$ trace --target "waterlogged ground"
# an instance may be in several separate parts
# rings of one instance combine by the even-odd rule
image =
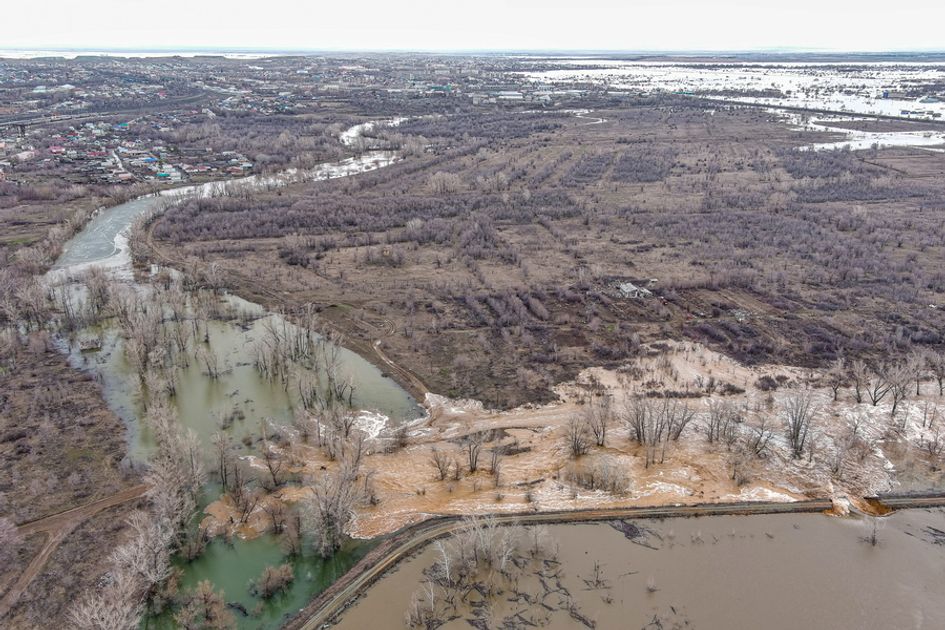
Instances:
[[[854,113],[900,116],[905,109],[915,118],[930,118],[933,113],[945,116],[945,102],[921,102],[916,98],[897,97],[898,92],[938,82],[945,76],[945,63],[844,63],[840,72],[836,63],[698,63],[657,62],[583,59],[556,59],[561,66],[573,65],[574,69],[566,68],[525,73],[528,78],[545,83],[584,81],[617,89],[695,93],[709,96],[736,95],[740,101],[769,105],[825,109]],[[891,93],[892,98],[883,98],[884,92]]]
[[[212,434],[225,429],[246,454],[252,453],[252,439],[260,435],[265,424],[290,425],[298,402],[294,392],[284,390],[281,382],[264,379],[254,367],[255,349],[269,327],[292,327],[285,320],[235,296],[223,296],[219,310],[230,316],[207,323],[208,344],[202,346],[219,368],[219,378],[210,378],[205,364],[192,359],[187,366],[174,369],[176,391],[173,400],[182,427],[195,430],[209,459]],[[286,615],[291,615],[341,575],[371,547],[370,543],[355,540],[330,560],[323,560],[310,553],[292,561],[296,579],[286,591],[265,602],[251,595],[250,584],[267,567],[287,561],[276,537],[266,534],[251,540],[214,540],[203,555],[193,562],[175,561],[180,570],[179,585],[182,592],[190,590],[203,580],[211,581],[230,606],[240,628],[279,628]],[[229,182],[165,191],[157,196],[138,199],[102,211],[64,249],[64,253],[47,279],[52,284],[66,282],[93,266],[103,268],[138,292],[150,291],[148,284],[135,283],[126,233],[135,220],[161,208],[166,199],[181,195],[209,195],[244,187],[271,187],[302,179],[324,179],[347,176],[387,166],[399,158],[395,153],[369,150],[360,156],[320,166],[310,171],[286,173],[266,178],[253,177]],[[106,321],[102,326],[82,331],[61,342],[73,366],[92,372],[102,384],[106,402],[127,424],[130,458],[139,465],[147,460],[153,442],[140,421],[143,411],[140,380],[125,358],[122,339],[116,326]],[[339,373],[354,385],[353,405],[362,410],[357,424],[373,436],[388,424],[416,418],[422,411],[409,394],[356,353],[341,349]],[[172,611],[159,618],[144,619],[143,627],[173,628]],[[342,136],[342,143],[352,145],[369,126],[357,126]],[[220,491],[211,482],[204,490],[206,504],[218,497]],[[89,339],[100,339],[100,347],[89,350]]]
[[[544,586],[534,574],[522,576],[516,586],[510,585],[489,606],[493,626],[525,619],[552,630],[588,627],[559,604],[570,602],[581,615],[601,629],[698,628],[702,630],[828,628],[842,630],[945,628],[945,510],[912,510],[877,519],[877,545],[871,545],[872,521],[815,514],[711,517],[597,524],[552,526],[548,530],[558,546],[561,591],[546,577]],[[348,630],[402,628],[408,604],[424,579],[423,570],[434,563],[434,548],[428,548],[374,585],[365,596],[343,615],[337,627]],[[477,612],[465,608],[442,628],[469,628]],[[528,603],[515,592],[542,597],[546,606]],[[594,562],[600,565],[599,579],[595,579]]]
[[[297,401],[294,392],[285,390],[280,384],[263,378],[254,366],[255,349],[265,335],[267,326],[293,326],[277,315],[265,313],[261,307],[233,296],[220,298],[237,318],[229,321],[210,320],[209,325],[209,344],[204,346],[215,356],[221,373],[217,379],[208,378],[205,366],[197,360],[191,360],[187,366],[173,371],[177,387],[173,402],[182,425],[195,431],[205,447],[209,448],[212,434],[225,426],[237,444],[246,437],[259,437],[264,424],[291,425]],[[129,435],[129,451],[133,459],[144,461],[152,445],[147,429],[138,422],[141,411],[139,379],[124,357],[122,338],[114,328],[107,326],[103,329],[83,331],[69,347],[71,362],[77,367],[94,371],[102,383],[106,402],[127,423]],[[362,410],[358,425],[371,434],[376,434],[391,419],[398,421],[412,419],[420,415],[421,410],[411,396],[373,365],[355,353],[341,349],[342,373],[356,384],[353,400],[354,406]],[[103,342],[101,349],[82,352],[79,340],[100,334]]]
[[[329,586],[370,550],[372,543],[355,540],[327,561],[311,555],[291,560],[296,578],[288,589],[265,602],[250,594],[250,580],[261,574],[266,567],[285,563],[277,538],[269,535],[230,545],[221,539],[214,539],[200,558],[191,563],[177,562],[177,566],[183,570],[180,586],[182,590],[192,590],[201,580],[209,580],[222,592],[239,630],[274,630],[281,627],[286,618],[301,609],[317,594]],[[176,628],[171,613],[147,621],[145,626],[159,630],[171,630]]]
[[[223,429],[234,438],[234,444],[249,456],[265,426],[291,424],[298,402],[293,392],[260,376],[253,363],[254,349],[270,326],[292,326],[277,315],[265,313],[260,307],[231,296],[221,298],[238,317],[228,321],[210,320],[208,350],[215,355],[222,374],[217,379],[209,378],[203,365],[193,358],[188,366],[175,369],[176,393],[172,400],[182,426],[195,430],[206,452],[208,470],[213,469],[210,448],[212,434]],[[240,628],[278,628],[286,616],[294,613],[346,571],[370,548],[371,542],[355,541],[326,561],[310,553],[291,561],[296,579],[286,591],[265,602],[250,593],[251,582],[267,567],[286,562],[278,538],[268,533],[250,540],[215,538],[200,557],[191,563],[178,560],[181,593],[192,590],[202,579],[211,581],[231,607]],[[153,444],[147,429],[139,423],[143,413],[138,377],[126,361],[119,332],[107,326],[103,329],[83,331],[76,339],[101,334],[103,341],[102,349],[82,352],[76,340],[69,348],[70,360],[75,366],[92,371],[101,382],[107,403],[128,425],[130,456],[137,462],[145,462]],[[375,434],[389,424],[416,418],[422,412],[410,395],[363,358],[349,351],[342,350],[342,373],[356,385],[353,402],[362,411],[357,424],[370,434]],[[145,622],[146,627],[173,628],[172,612]],[[204,491],[207,503],[219,497],[219,488],[209,483]]]
[[[798,130],[826,132],[841,138],[835,141],[815,143],[804,149],[818,151],[847,150],[851,151],[900,147],[917,147],[928,151],[939,152],[945,151],[945,132],[942,128],[911,130],[908,126],[904,129],[875,131],[850,128],[858,124],[864,124],[866,119],[854,117],[822,116],[813,119],[797,114],[790,114],[785,117],[791,125]]]

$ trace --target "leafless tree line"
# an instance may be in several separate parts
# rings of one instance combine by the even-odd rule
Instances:
[[[630,397],[624,402],[621,417],[630,434],[630,438],[645,449],[645,466],[648,467],[655,463],[663,463],[670,443],[678,441],[682,433],[693,420],[695,413],[687,404],[671,398],[656,399],[644,397]]]
[[[79,600],[71,612],[71,620],[79,630],[134,629],[145,610],[151,612],[163,605],[160,599],[161,587],[171,574],[170,556],[185,543],[185,535],[195,511],[197,495],[204,482],[200,445],[192,431],[183,434],[169,406],[153,403],[147,414],[146,421],[155,438],[155,450],[145,479],[149,486],[147,511],[137,511],[127,520],[131,531],[129,541],[115,549],[110,557],[111,568],[103,586]]]

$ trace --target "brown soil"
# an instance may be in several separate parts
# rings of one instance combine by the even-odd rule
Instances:
[[[0,375],[0,493],[0,512],[16,521],[31,553],[21,563],[0,569],[0,584],[6,585],[0,605],[4,627],[27,628],[64,626],[71,599],[96,582],[100,574],[90,570],[102,563],[123,535],[126,504],[141,498],[144,488],[139,485],[128,487],[137,480],[137,475],[119,468],[126,450],[124,425],[106,406],[99,387],[89,376],[70,367],[66,358],[36,335],[27,346],[14,348],[16,368]],[[96,516],[104,510],[111,510],[108,519]]]
[[[802,210],[830,218],[816,226],[828,243],[851,238],[849,229],[880,219],[901,234],[882,251],[881,269],[900,268],[931,277],[938,273],[943,253],[940,246],[914,246],[931,228],[931,215],[916,208],[925,202],[894,192],[880,200],[795,202],[813,183],[780,167],[781,151],[823,137],[792,131],[775,116],[754,110],[705,113],[664,107],[594,112],[607,121],[593,126],[578,118],[565,119],[555,131],[490,139],[493,144],[465,156],[412,156],[375,180],[368,174],[343,183],[322,182],[259,195],[258,209],[237,220],[222,212],[213,220],[221,226],[239,220],[267,226],[270,203],[296,199],[301,212],[317,213],[319,204],[344,203],[345,196],[407,214],[399,204],[432,204],[445,209],[491,195],[478,183],[487,173],[510,173],[507,207],[512,209],[539,194],[561,195],[526,217],[494,220],[496,247],[515,254],[515,263],[489,251],[473,259],[453,242],[403,240],[404,226],[375,230],[357,225],[335,229],[286,229],[286,237],[220,238],[202,224],[200,236],[158,240],[160,255],[198,270],[212,259],[227,274],[229,285],[244,297],[289,310],[314,303],[325,322],[345,332],[348,344],[416,393],[423,388],[452,397],[482,399],[489,407],[504,408],[554,401],[553,385],[575,378],[582,369],[596,365],[615,367],[638,351],[639,343],[669,338],[697,340],[745,362],[824,366],[840,352],[853,357],[893,342],[890,314],[921,343],[941,344],[942,310],[928,307],[941,299],[931,290],[908,304],[897,298],[887,281],[870,276],[853,283],[837,275],[833,264],[815,260],[821,247],[809,242],[796,249],[772,244],[782,239],[798,243],[773,225],[804,230],[790,217]],[[945,156],[913,150],[850,157],[850,168],[867,168],[872,182],[892,181],[903,190],[938,193]],[[658,181],[630,182],[616,172],[621,155],[638,150],[675,155],[671,167]],[[506,321],[498,310],[510,295],[537,297],[548,314],[523,313]],[[427,182],[436,171],[457,173],[462,184],[457,192],[436,197]],[[616,281],[647,284],[652,278],[653,298],[629,299],[615,291]],[[189,226],[172,211],[151,227],[154,234]],[[326,252],[290,244],[291,239],[334,239],[337,245]],[[582,178],[580,169],[600,158],[603,167],[589,178]],[[383,338],[383,353],[399,368],[390,368],[373,348]],[[326,200],[305,201],[313,190],[328,190]],[[466,296],[478,298],[480,314],[471,309]],[[446,214],[445,222],[455,224],[464,218]],[[402,260],[383,262],[393,252],[402,254]],[[744,232],[717,229],[745,225]]]
[[[94,588],[108,567],[109,552],[124,540],[127,531],[124,522],[143,492],[144,487],[134,487],[105,500],[47,520],[49,528],[43,548],[0,603],[0,619],[4,619],[4,626],[23,630],[50,627],[69,627],[68,615],[73,602],[83,594]]]
[[[877,407],[855,404],[847,391],[834,403],[828,388],[815,389],[817,455],[813,460],[792,458],[781,436],[780,410],[783,401],[801,383],[817,383],[812,371],[784,366],[750,367],[694,344],[666,342],[662,350],[619,372],[596,368],[583,372],[577,381],[556,388],[563,402],[542,406],[528,406],[505,412],[491,411],[474,402],[428,397],[429,420],[411,430],[409,446],[389,454],[381,448],[366,456],[363,467],[370,472],[379,505],[361,507],[350,532],[358,537],[375,537],[436,515],[532,512],[597,508],[756,501],[793,501],[809,497],[846,499],[896,491],[902,478],[921,478],[928,488],[942,483],[941,474],[923,459],[900,460],[899,452],[921,453],[924,430],[917,425],[918,411],[924,403],[942,404],[936,395],[908,401],[900,413],[910,415],[904,435],[891,430],[887,402]],[[591,393],[610,392],[618,410],[628,393],[679,392],[698,415],[679,440],[669,445],[665,461],[646,467],[643,449],[628,439],[627,429],[615,420],[605,447],[592,447],[587,455],[575,460],[569,457],[566,433],[568,419],[581,415],[584,397]],[[748,428],[765,418],[774,432],[766,455],[741,463],[742,481],[733,480],[733,463],[738,460],[737,452],[723,445],[708,443],[701,429],[709,400],[727,400],[743,409]],[[267,529],[269,522],[262,510],[244,527],[227,526],[234,508],[225,500],[211,505],[204,523],[212,532],[251,537]],[[587,489],[571,481],[572,474],[608,464],[625,476],[625,490],[616,492]],[[287,453],[313,477],[334,466],[314,445],[300,444]],[[833,454],[848,433],[852,417],[860,419],[862,444],[845,455],[837,471]],[[463,439],[477,432],[486,435],[477,472],[470,475]],[[455,460],[463,470],[440,481],[430,458],[434,447]],[[501,458],[499,480],[490,474],[490,451],[501,446],[515,453]],[[763,375],[785,385],[770,394],[753,386]],[[308,491],[289,487],[278,494],[287,503],[295,503]]]
[[[35,338],[28,346],[16,348],[16,368],[0,376],[0,483],[0,509],[18,523],[30,521],[116,493],[128,484],[126,476],[119,468],[126,451],[124,424],[107,407],[98,384],[87,374],[71,368],[62,354],[40,338]]]

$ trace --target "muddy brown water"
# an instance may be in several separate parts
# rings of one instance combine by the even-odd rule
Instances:
[[[870,545],[871,521],[858,518],[837,518],[817,514],[709,517],[632,522],[648,532],[631,540],[610,524],[558,525],[548,528],[558,546],[564,584],[582,614],[600,629],[697,628],[701,630],[830,628],[835,629],[945,629],[945,510],[909,510],[877,520],[877,546]],[[434,550],[429,547],[375,584],[366,595],[343,615],[337,627],[345,630],[402,628],[411,597],[420,587],[423,569],[434,563]],[[517,613],[549,629],[584,628],[565,609],[549,613],[538,606],[511,602],[508,591],[494,601],[491,627],[527,627],[522,625],[502,625]],[[583,579],[591,577],[595,561],[600,563],[606,588],[589,588]],[[449,629],[470,628],[468,612],[442,626]],[[528,578],[520,579],[518,591],[534,589]]]

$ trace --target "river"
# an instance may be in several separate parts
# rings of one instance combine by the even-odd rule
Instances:
[[[211,380],[195,361],[174,370],[177,387],[173,400],[181,424],[197,433],[209,459],[210,436],[220,428],[223,418],[235,418],[227,429],[245,455],[253,448],[242,443],[243,438],[259,434],[263,423],[290,424],[298,401],[279,384],[262,377],[254,367],[253,347],[269,326],[293,326],[279,315],[267,312],[260,306],[232,295],[222,295],[220,308],[238,315],[226,321],[212,320],[208,325],[209,349],[221,367],[221,377]],[[367,150],[358,156],[323,164],[306,172],[290,171],[272,176],[258,176],[170,189],[100,211],[68,244],[46,279],[51,283],[67,283],[92,267],[100,267],[138,291],[149,291],[148,280],[136,280],[132,268],[127,234],[135,220],[161,210],[169,202],[189,196],[218,196],[247,187],[261,189],[302,180],[319,180],[349,176],[388,166],[400,158],[395,152]],[[215,539],[195,562],[174,561],[181,569],[181,589],[193,588],[200,580],[211,580],[233,606],[239,628],[278,628],[285,615],[296,611],[344,572],[370,548],[371,543],[352,541],[328,562],[310,555],[294,561],[296,580],[286,592],[264,603],[249,594],[248,584],[267,566],[285,561],[277,538],[267,535],[249,541],[235,540],[230,544]],[[129,459],[138,463],[146,461],[152,443],[140,420],[142,412],[138,378],[126,361],[122,338],[116,326],[108,322],[62,340],[61,345],[75,367],[92,372],[101,383],[107,404],[127,425]],[[354,406],[360,410],[358,424],[372,436],[388,425],[412,420],[422,416],[422,409],[406,391],[360,355],[342,348],[340,372],[354,384]],[[366,144],[361,135],[379,123],[357,125],[342,134],[341,143],[357,149]],[[78,341],[85,335],[100,338],[102,347],[83,351]],[[147,627],[174,627],[169,615],[144,622]],[[214,500],[220,492],[211,482],[205,489],[204,504]]]

